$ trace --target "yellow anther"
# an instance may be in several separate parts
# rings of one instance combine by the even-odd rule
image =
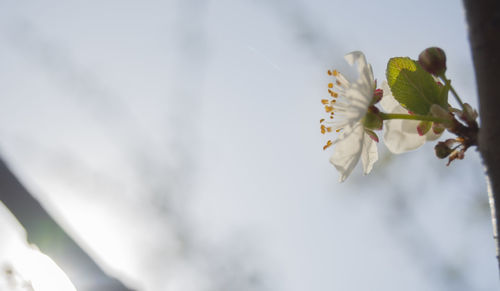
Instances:
[[[328,91],[331,96],[335,98],[339,97],[338,96],[338,93],[335,92],[329,89]]]
[[[332,128],[330,127],[326,127],[328,126],[321,125],[321,133],[324,134],[326,133],[324,132],[331,132],[332,130]]]
[[[325,150],[333,144],[331,140],[328,140],[326,144],[323,148],[323,150]]]
[[[332,107],[334,106],[325,106],[325,110],[327,113],[332,112],[334,108]]]
[[[330,70],[329,69],[327,73],[329,73],[327,74],[331,76],[332,75],[333,75],[332,71]]]
[[[320,119],[320,123],[322,123],[326,120],[324,118],[322,119]]]
[[[325,105],[329,103],[329,100],[325,99],[323,99],[321,100],[322,104],[324,104]]]
[[[328,88],[333,88],[333,83],[329,83],[328,86]]]
[[[343,129],[339,128],[341,129],[336,129],[336,131],[337,133],[341,131]]]
[[[340,73],[336,70],[334,70],[333,73],[333,74],[335,77]]]

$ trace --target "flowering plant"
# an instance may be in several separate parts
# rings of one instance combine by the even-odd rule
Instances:
[[[449,157],[448,166],[454,159],[463,159],[466,150],[470,147],[476,145],[479,128],[476,120],[478,116],[476,111],[467,103],[463,103],[445,75],[446,69],[446,57],[442,49],[434,47],[424,50],[416,61],[406,57],[391,58],[388,63],[386,73],[387,81],[382,82],[382,88],[377,89],[371,65],[367,63],[364,53],[357,51],[347,54],[344,59],[351,65],[357,64],[358,80],[349,80],[337,70],[328,70],[328,74],[334,78],[334,82],[328,84],[329,98],[320,100],[328,117],[320,119],[321,134],[338,133],[337,139],[328,140],[323,149],[334,147],[330,161],[340,173],[341,183],[349,176],[361,158],[364,174],[369,174],[378,158],[377,145],[379,138],[375,131],[382,130],[385,123],[384,142],[390,151],[397,154],[416,149],[426,142],[438,139],[445,130],[457,136],[437,143],[434,151],[439,159]],[[450,91],[461,108],[453,108],[448,102],[448,92]],[[383,112],[376,106],[380,102]]]

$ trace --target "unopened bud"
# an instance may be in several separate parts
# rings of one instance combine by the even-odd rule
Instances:
[[[445,128],[442,124],[438,123],[434,123],[433,122],[432,129],[434,133],[434,134],[439,135],[443,133],[445,129]]]
[[[435,149],[435,153],[438,158],[443,159],[450,155],[452,151],[452,149],[448,146],[446,142],[438,142],[434,149]]]
[[[476,120],[478,116],[478,115],[477,111],[472,108],[468,103],[463,103],[464,107],[463,114],[461,114],[460,118],[466,122],[472,122]]]
[[[426,49],[421,53],[420,53],[418,62],[423,69],[432,74],[438,76],[442,75],[446,70],[446,56],[444,52],[441,48],[435,47],[431,47]]]
[[[426,121],[421,121],[417,127],[417,131],[420,136],[422,136],[426,134],[431,128],[432,126],[432,122]]]
[[[450,127],[452,124],[451,120],[452,122],[453,117],[448,110],[445,109],[439,105],[433,103],[430,109],[430,112],[432,116],[443,119],[443,121],[442,123],[444,127]]]
[[[444,119],[450,119],[450,112],[439,105],[435,104],[432,104],[430,108],[430,113],[431,111],[432,116]]]

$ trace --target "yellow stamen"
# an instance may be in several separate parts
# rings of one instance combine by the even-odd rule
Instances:
[[[327,70],[328,75],[336,77],[335,81],[328,84],[328,91],[329,95],[333,98],[339,98],[339,93],[331,89],[337,88],[338,90],[342,90],[343,83],[338,78],[342,79],[342,75],[336,70]],[[335,109],[333,105],[335,104],[337,100],[328,98],[329,99],[321,99],[321,102],[324,106],[326,113],[329,113],[329,119],[334,119],[334,111]],[[322,134],[329,133],[334,130],[338,133],[343,129],[336,129],[326,125],[332,122],[325,122],[325,117],[320,120],[320,130]],[[328,140],[326,144],[323,147],[323,151],[330,147],[334,144],[332,140]]]
[[[337,98],[338,96],[339,95],[335,92],[329,89],[328,90],[329,93],[332,97]]]
[[[331,140],[328,140],[326,144],[323,148],[323,150],[325,150],[333,144]]]
[[[321,125],[321,133],[324,134],[327,132],[331,132],[332,130],[332,128],[330,127],[326,127],[328,126]]]

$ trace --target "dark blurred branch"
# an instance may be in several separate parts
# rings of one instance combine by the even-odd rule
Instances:
[[[107,275],[94,261],[58,224],[47,212],[41,205],[26,189],[13,174],[2,160],[0,160],[0,199],[13,214],[25,229],[27,233],[28,242],[36,245],[41,251],[49,256],[63,269],[78,291],[95,291],[99,290],[116,291],[121,291],[132,290],[116,279]]]
[[[497,111],[500,107],[500,92],[498,85],[500,80],[499,76],[500,62],[500,1],[496,0],[463,0],[469,27],[469,36],[476,77],[480,108],[481,129],[479,133],[479,149],[486,167],[486,171],[489,182],[488,186],[489,190],[490,204],[494,231],[494,236],[497,252],[497,257],[500,267],[500,259],[499,255],[500,247],[498,238],[500,215],[500,125],[499,119],[500,115]]]

